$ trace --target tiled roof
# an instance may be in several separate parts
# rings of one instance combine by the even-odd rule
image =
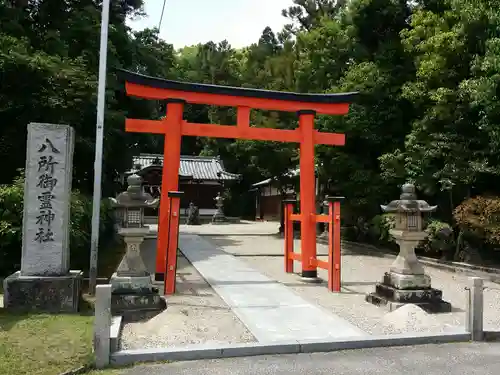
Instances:
[[[179,176],[192,178],[196,180],[236,180],[240,179],[240,175],[227,172],[224,168],[223,162],[217,157],[191,156],[181,155],[180,162]],[[151,166],[155,164],[163,165],[163,155],[159,154],[141,154],[138,156],[133,158],[133,169],[137,171]]]

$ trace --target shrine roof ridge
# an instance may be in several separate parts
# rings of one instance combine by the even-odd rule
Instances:
[[[180,160],[179,176],[182,177],[194,179],[209,180],[239,180],[243,177],[238,174],[234,174],[226,171],[223,162],[219,156],[203,156],[181,155]],[[144,154],[142,153],[136,156],[133,156],[133,168],[126,173],[140,173],[153,168],[161,168],[164,160],[164,155],[160,154]],[[159,164],[153,162],[158,160]],[[140,169],[135,168],[136,164]]]
[[[194,83],[163,79],[164,78],[153,77],[137,73],[122,69],[117,69],[118,76],[130,83],[161,89],[181,91],[186,91],[209,94],[233,96],[288,101],[330,104],[347,103],[351,103],[358,94],[358,92],[337,93],[324,94],[318,93],[307,93],[287,92],[248,88],[208,84]]]
[[[186,160],[209,161],[214,161],[222,162],[219,155],[213,156],[188,155],[182,154],[180,156],[181,161],[182,160]],[[163,162],[164,155],[162,154],[148,153],[141,153],[133,156],[133,160],[141,159],[146,160],[151,160],[158,159]]]

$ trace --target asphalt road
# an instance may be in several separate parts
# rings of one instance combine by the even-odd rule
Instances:
[[[468,343],[429,345],[406,347],[353,350],[328,353],[265,356],[228,359],[195,361],[152,365],[142,365],[124,370],[123,375],[276,375],[302,375],[306,374],[329,375],[423,375],[496,375],[500,374],[500,343]]]

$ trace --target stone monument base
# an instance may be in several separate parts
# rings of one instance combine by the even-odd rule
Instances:
[[[420,307],[424,310],[430,313],[438,313],[451,312],[451,303],[442,300],[442,291],[431,287],[430,277],[424,274],[416,275],[400,274],[392,272],[384,274],[384,282],[376,284],[376,291],[366,296],[365,300],[378,306],[384,307],[392,311],[406,304],[414,304]]]
[[[4,279],[4,308],[8,310],[23,312],[72,313],[78,312],[81,298],[81,291],[83,276],[81,271],[71,270],[68,275],[60,276],[21,276],[20,270]]]

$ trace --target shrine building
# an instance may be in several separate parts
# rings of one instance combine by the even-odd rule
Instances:
[[[183,192],[181,199],[181,216],[185,215],[191,201],[199,208],[200,216],[210,216],[214,214],[216,210],[215,205],[215,198],[219,192],[222,193],[225,183],[238,181],[242,178],[240,175],[227,172],[224,167],[222,160],[218,157],[202,156],[193,156],[181,155],[180,159],[179,178],[179,190]],[[124,175],[124,181],[130,174],[135,173],[143,178],[143,188],[145,192],[151,194],[154,198],[159,198],[161,194],[161,186],[163,162],[163,154],[141,154],[134,157],[132,162],[133,166],[131,170],[127,171]],[[157,218],[157,210],[153,210],[156,212],[148,212],[147,216]]]
[[[255,194],[255,221],[279,221],[281,216],[282,208],[282,202],[285,197],[289,198],[293,196],[296,200],[300,198],[299,184],[300,170],[301,169],[298,168],[288,171],[288,175],[290,178],[290,183],[282,189],[279,188],[277,178],[269,178],[258,182],[251,185],[251,189]],[[321,184],[316,174],[315,186],[317,199],[326,194],[326,191],[331,188],[329,184],[322,183]],[[318,200],[317,205],[320,203]]]
[[[283,192],[278,188],[277,178],[269,178],[251,185],[251,191],[255,191],[255,210],[256,214],[255,221],[279,221],[282,208],[283,193],[289,195],[293,195],[297,193],[299,170],[297,169],[289,172],[293,181],[291,185],[285,187]]]

